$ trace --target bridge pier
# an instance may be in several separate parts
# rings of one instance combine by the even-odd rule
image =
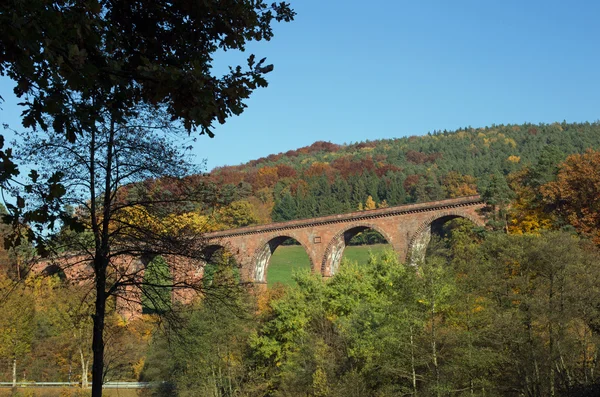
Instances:
[[[409,265],[416,266],[422,263],[425,259],[427,248],[432,236],[431,225],[419,233],[414,236],[413,243],[411,249],[410,256],[406,257],[405,261],[408,261]]]

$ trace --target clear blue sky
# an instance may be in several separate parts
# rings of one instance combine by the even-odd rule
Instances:
[[[600,11],[600,3],[593,1],[417,1],[297,0],[291,2],[297,13],[295,22],[275,26],[275,37],[272,41],[249,46],[247,53],[254,52],[259,58],[265,56],[276,68],[268,77],[269,87],[256,92],[248,102],[249,107],[243,114],[216,128],[216,138],[200,137],[194,152],[199,160],[207,159],[208,169],[223,165],[235,165],[261,157],[308,145],[318,140],[341,143],[424,134],[428,131],[524,122],[597,121],[600,117],[600,25],[597,21]],[[15,128],[18,124],[18,111],[6,94],[8,83],[0,80],[1,93],[7,100],[0,115],[0,122],[9,122]],[[233,55],[218,58],[217,68],[240,57]]]

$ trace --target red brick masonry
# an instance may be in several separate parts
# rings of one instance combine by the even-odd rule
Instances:
[[[258,283],[266,283],[266,273],[271,255],[278,246],[288,238],[294,238],[303,246],[310,260],[312,270],[326,277],[332,276],[339,266],[344,248],[353,236],[366,229],[374,229],[383,235],[402,260],[406,260],[418,238],[437,220],[444,220],[460,217],[468,219],[477,225],[485,225],[479,210],[485,206],[479,195],[459,198],[336,215],[240,228],[204,234],[207,254],[221,247],[233,254],[241,267],[243,280]],[[92,270],[88,259],[81,255],[64,256],[54,262],[40,261],[31,270],[40,273],[53,267],[60,268],[69,280],[81,284],[91,282]],[[167,257],[166,261],[171,268],[175,283],[191,284],[202,277],[203,265],[176,257]],[[141,314],[141,298],[139,289],[132,286],[119,291],[117,299],[117,310],[125,317],[135,317]],[[114,271],[130,275],[142,281],[146,264],[140,258],[123,257],[116,261]],[[183,301],[190,300],[194,292],[181,288],[173,290],[173,299]]]

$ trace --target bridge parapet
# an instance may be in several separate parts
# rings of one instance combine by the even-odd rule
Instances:
[[[465,207],[484,203],[479,195],[463,197],[422,203],[412,204],[369,210],[348,213],[314,218],[272,223],[263,225],[251,226],[208,233],[203,236],[208,240],[213,240],[221,238],[264,233],[275,231],[280,231],[345,222],[354,222],[361,220],[377,219],[377,218],[410,214]]]

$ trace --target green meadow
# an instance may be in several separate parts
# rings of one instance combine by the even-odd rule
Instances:
[[[292,277],[294,272],[305,271],[310,271],[310,264],[309,259],[302,246],[295,245],[291,246],[281,246],[276,249],[271,258],[267,273],[267,282],[270,287],[277,282],[286,285],[290,285],[295,283]],[[388,244],[375,244],[373,245],[348,246],[344,251],[342,262],[347,261],[362,263],[367,262],[371,253],[377,254],[392,247]]]

